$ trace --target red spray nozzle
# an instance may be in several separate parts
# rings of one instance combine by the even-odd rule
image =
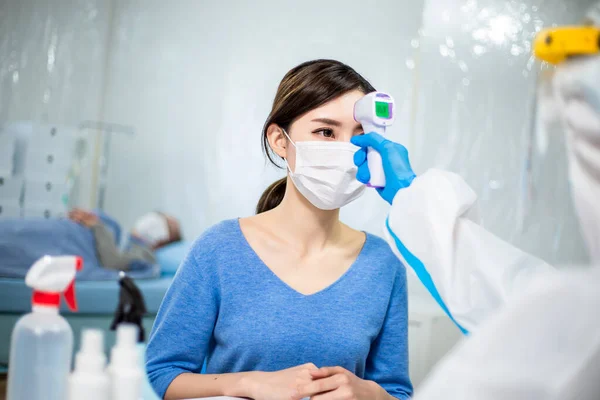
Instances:
[[[78,307],[77,302],[75,290],[75,278],[73,278],[66,290],[64,292],[64,297],[67,305],[71,311],[77,311]],[[75,262],[75,267],[76,271],[82,270],[83,266],[83,259],[80,257],[76,257]]]
[[[45,256],[36,262],[31,268],[27,275],[26,280],[27,285],[34,289],[32,301],[34,305],[55,307],[59,307],[61,293],[64,297],[68,308],[73,311],[78,311],[75,290],[75,282],[76,272],[83,268],[83,260],[81,257],[69,256],[61,256],[57,257]]]

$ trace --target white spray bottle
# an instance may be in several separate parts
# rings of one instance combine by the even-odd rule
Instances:
[[[106,371],[106,356],[104,353],[104,339],[102,331],[97,329],[86,329],[82,331],[81,342],[81,347],[75,358],[75,368],[69,379],[69,400],[111,400],[110,393],[110,382],[108,374]]]
[[[34,289],[32,300],[32,312],[19,319],[12,331],[8,379],[7,400],[64,400],[67,396],[67,383],[70,370],[73,344],[73,332],[66,320],[59,313],[60,300],[63,295],[70,310],[77,311],[75,293],[75,274],[83,265],[82,258],[73,256],[45,256],[35,262],[26,275],[25,284]]]
[[[116,332],[116,343],[111,352],[110,364],[108,369],[111,381],[111,400],[141,400],[142,386],[145,374],[139,358],[139,351],[137,345],[139,331],[136,325],[127,323],[123,323],[118,325]]]
[[[395,117],[395,113],[394,100],[391,95],[381,92],[373,92],[364,96],[355,103],[354,110],[354,119],[361,124],[365,133],[375,132],[384,136],[387,128],[393,124]],[[382,164],[382,159],[380,154],[372,148],[368,148],[367,155],[368,166],[371,178],[368,185],[372,187],[379,188],[385,187],[385,176]]]

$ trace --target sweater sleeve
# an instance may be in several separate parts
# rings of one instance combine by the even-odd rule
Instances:
[[[219,300],[217,272],[205,239],[201,237],[196,242],[178,270],[170,287],[167,292],[159,309],[148,344],[146,354],[146,369],[153,389],[163,398],[169,386],[176,377],[183,373],[200,373],[207,353],[217,317]]]
[[[382,328],[372,345],[367,361],[365,373],[365,379],[375,381],[392,396],[399,399],[409,399],[413,390],[409,375],[408,362],[408,307],[406,281],[406,271],[399,261],[395,260],[398,264],[398,271],[396,275],[386,316]]]

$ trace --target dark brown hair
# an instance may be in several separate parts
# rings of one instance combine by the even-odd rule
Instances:
[[[154,245],[154,250],[176,242],[182,241],[183,239],[181,232],[180,222],[174,217],[159,211],[155,211],[164,218],[167,222],[169,233],[169,238],[160,242],[159,242]]]
[[[271,111],[263,127],[262,136],[262,144],[263,150],[269,161],[277,167],[282,168],[277,161],[281,158],[273,152],[268,142],[267,131],[270,125],[275,124],[288,131],[291,124],[298,118],[310,111],[353,90],[358,90],[366,94],[375,91],[374,87],[364,78],[353,69],[347,65],[335,60],[320,59],[303,63],[290,70],[283,78],[277,90]],[[285,193],[287,178],[285,177],[270,185],[262,195],[257,205],[256,212],[258,214],[272,209],[280,204]]]

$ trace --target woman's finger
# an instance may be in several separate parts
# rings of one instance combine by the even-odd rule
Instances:
[[[325,378],[329,376],[326,372],[321,369],[317,369],[319,370],[311,371],[310,370],[310,374],[313,379],[321,379]]]
[[[344,393],[340,393],[340,389],[336,389],[334,390],[329,392],[318,394],[315,395],[310,397],[310,400],[336,400],[342,399],[346,398],[341,395]]]
[[[338,388],[340,384],[338,379],[336,375],[330,377],[313,381],[307,384],[299,386],[295,399],[299,400],[308,397],[327,392],[334,390]]]
[[[347,373],[345,369],[341,367],[322,367],[315,371],[311,371],[311,374],[313,378],[320,379],[337,374],[343,373]]]

